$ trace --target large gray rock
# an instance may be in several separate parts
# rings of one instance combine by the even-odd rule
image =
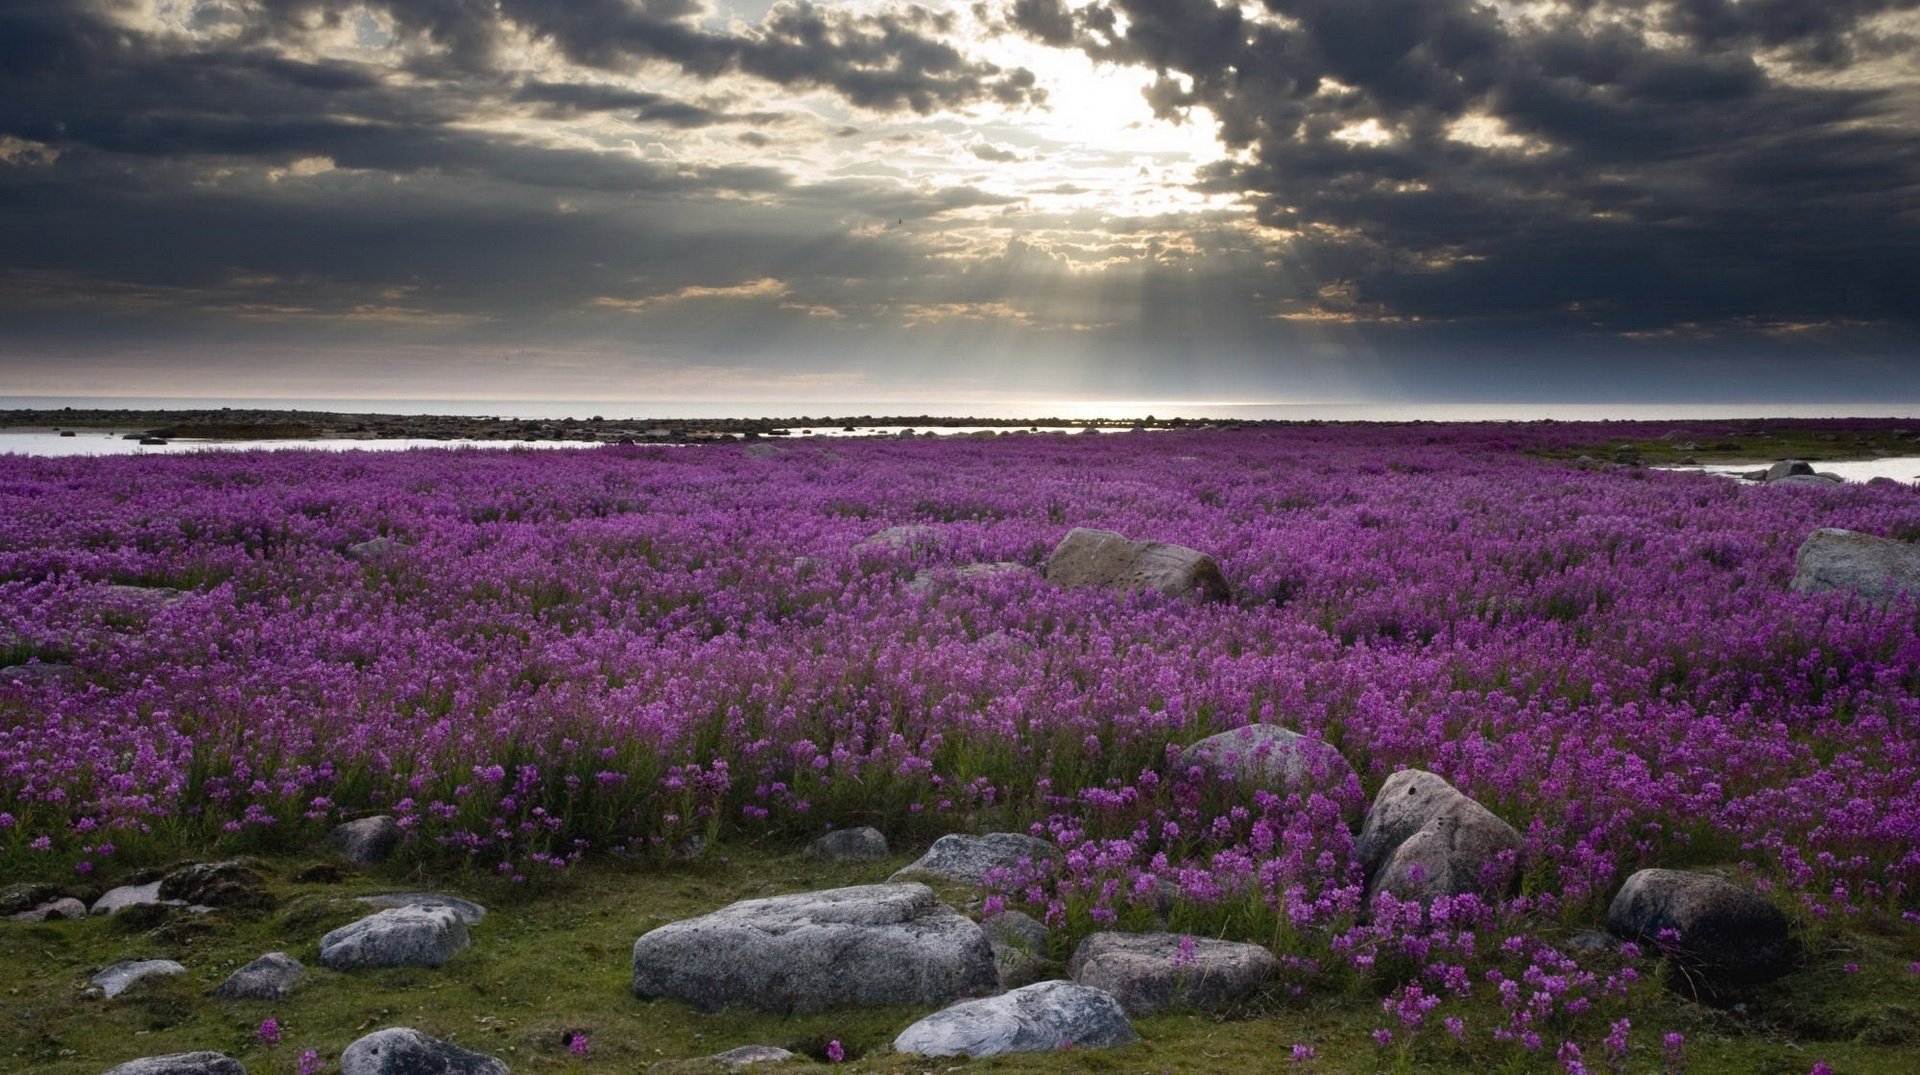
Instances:
[[[1279,963],[1272,953],[1258,945],[1164,933],[1141,934],[1107,932],[1090,935],[1077,947],[1068,969],[1074,981],[1107,991],[1120,1001],[1129,1016],[1142,1017],[1175,1007],[1215,1013],[1242,1006],[1253,999],[1278,970]]]
[[[380,1030],[355,1040],[340,1055],[341,1075],[509,1075],[509,1067],[497,1058],[458,1047],[411,1028],[398,1027]]]
[[[1764,473],[1762,480],[1771,483],[1791,477],[1814,475],[1814,470],[1809,463],[1798,460],[1784,460],[1771,465]]]
[[[952,834],[941,837],[917,860],[893,874],[890,880],[933,879],[971,885],[981,885],[990,872],[997,870],[1014,871],[1029,863],[1037,865],[1048,863],[1058,857],[1058,848],[1045,840],[1019,833],[991,833],[986,835]]]
[[[399,908],[404,907],[443,908],[452,912],[465,924],[470,926],[479,924],[487,915],[486,909],[480,905],[458,897],[426,892],[404,892],[357,897],[359,902],[375,906]]]
[[[871,862],[884,860],[890,853],[886,837],[878,830],[869,826],[836,830],[819,837],[806,848],[805,856],[831,862]]]
[[[1231,600],[1231,590],[1214,557],[1190,548],[1151,541],[1134,541],[1114,532],[1076,527],[1053,549],[1045,567],[1045,580],[1061,586],[1094,586],[1122,590],[1152,590],[1171,597],[1208,602]]]
[[[220,1053],[209,1051],[197,1051],[156,1056],[133,1060],[108,1069],[103,1075],[246,1075],[246,1069],[239,1061]]]
[[[213,996],[224,999],[279,1000],[289,996],[306,973],[305,965],[283,952],[272,952],[264,955],[237,970],[213,991]]]
[[[992,952],[982,929],[918,883],[859,886],[739,902],[711,913],[657,928],[637,939],[633,953],[633,993],[642,998],[662,997],[682,1000],[708,1012],[734,1005],[781,1013],[812,1011],[847,1005],[926,1005],[993,991],[998,987]]]
[[[1885,605],[1901,593],[1920,595],[1920,544],[1898,541],[1836,528],[1818,529],[1802,543],[1796,555],[1796,572],[1789,586],[1798,593],[1817,593],[1832,590],[1850,590],[1871,603]]]
[[[7,920],[21,922],[42,922],[52,919],[77,919],[87,917],[88,907],[78,899],[71,897],[62,897],[47,902],[28,910],[8,915]]]
[[[96,900],[91,909],[91,913],[111,915],[128,907],[162,903],[159,880],[148,884],[119,886],[108,891]]]
[[[1101,1048],[1125,1045],[1139,1040],[1118,1000],[1104,991],[1070,982],[1051,981],[1039,983],[997,996],[960,1003],[926,1017],[903,1030],[892,1043],[895,1051],[933,1057],[965,1056],[974,1059],[1012,1053],[1051,1051],[1064,1047]]]
[[[1605,927],[1613,934],[1670,954],[1692,972],[1717,985],[1737,985],[1771,980],[1792,969],[1793,951],[1786,918],[1772,902],[1752,890],[1711,875],[1666,869],[1645,869],[1632,874],[1617,893],[1607,912]],[[1661,938],[1666,930],[1679,935],[1671,944]]]
[[[454,911],[444,907],[405,906],[384,910],[327,933],[320,942],[320,963],[335,970],[401,967],[439,968],[470,943],[466,925]]]
[[[106,997],[115,997],[141,982],[185,973],[186,967],[172,960],[131,960],[115,963],[105,968],[90,979],[90,984],[99,988]]]
[[[402,831],[394,818],[388,815],[379,815],[343,823],[332,829],[329,835],[330,842],[344,858],[358,866],[373,866],[385,861],[399,845]]]
[[[1325,742],[1273,724],[1252,724],[1204,738],[1180,751],[1181,765],[1198,765],[1213,774],[1281,793],[1321,791],[1339,788],[1355,775],[1353,768],[1335,747]]]
[[[1473,893],[1492,900],[1511,894],[1518,881],[1517,859],[1522,843],[1516,830],[1434,773],[1405,769],[1388,778],[1368,812],[1354,852],[1368,879],[1368,895],[1388,894],[1398,899],[1427,902],[1440,897]]]

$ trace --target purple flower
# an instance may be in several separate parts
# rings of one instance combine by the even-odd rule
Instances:
[[[826,1049],[826,1054],[828,1061],[836,1063],[843,1062],[846,1058],[846,1052],[841,1042],[837,1038],[828,1042]]]
[[[258,1039],[261,1043],[270,1048],[276,1047],[281,1042],[281,1027],[276,1018],[270,1017],[261,1022],[258,1027],[256,1033]]]
[[[309,1049],[302,1052],[298,1058],[296,1065],[296,1075],[317,1075],[322,1069],[324,1065],[316,1050]]]

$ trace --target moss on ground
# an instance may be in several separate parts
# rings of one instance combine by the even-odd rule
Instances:
[[[1620,439],[1545,451],[1546,456],[1569,459],[1584,455],[1611,462],[1618,453],[1627,453],[1649,466],[1698,465],[1751,465],[1757,467],[1783,460],[1795,459],[1810,462],[1871,459],[1877,456],[1920,456],[1920,423],[1887,422],[1859,428],[1832,428],[1831,423],[1778,421],[1738,423],[1732,428],[1688,430],[1685,422],[1676,422],[1671,433],[1652,439]]]
[[[1239,1019],[1170,1015],[1136,1021],[1145,1043],[1124,1049],[1075,1051],[967,1063],[892,1055],[886,1045],[920,1010],[858,1010],[786,1017],[742,1011],[705,1015],[672,1001],[638,1001],[628,993],[630,944],[646,929],[745,898],[882,880],[907,859],[857,866],[820,864],[785,850],[731,848],[694,863],[596,863],[531,891],[481,875],[446,877],[329,871],[294,858],[262,861],[278,905],[264,913],[151,911],[44,924],[0,924],[0,1071],[92,1075],[133,1057],[196,1049],[217,1049],[241,1059],[253,1074],[292,1072],[302,1050],[315,1049],[334,1071],[340,1049],[372,1029],[403,1024],[506,1059],[515,1072],[703,1071],[696,1059],[745,1044],[773,1044],[818,1058],[837,1039],[850,1057],[843,1070],[877,1072],[1327,1072],[1560,1071],[1548,1048],[1536,1054],[1489,1042],[1483,1028],[1463,1047],[1432,1027],[1406,1052],[1374,1045],[1370,1033],[1387,1022],[1375,993],[1357,992],[1273,999]],[[1607,1018],[1630,1017],[1636,1026],[1630,1071],[1660,1071],[1663,1033],[1686,1034],[1686,1072],[1803,1074],[1822,1059],[1837,1072],[1920,1072],[1920,978],[1908,966],[1920,956],[1920,928],[1896,922],[1870,930],[1825,929],[1810,941],[1807,967],[1718,1009],[1687,1001],[1649,977],[1619,1007],[1576,1029],[1584,1041],[1597,1041]],[[475,898],[493,911],[473,932],[473,945],[441,969],[336,973],[317,966],[317,941],[325,931],[369,912],[353,895],[427,887]],[[302,987],[285,1002],[220,1002],[208,992],[241,964],[274,949],[289,952],[310,967]],[[87,978],[107,963],[134,957],[176,958],[189,972],[106,1001],[87,994]],[[270,1016],[283,1028],[277,1049],[260,1043],[256,1029]],[[1311,1069],[1298,1069],[1289,1058],[1296,1042],[1318,1052]],[[592,1055],[579,1059],[565,1045],[573,1033],[588,1034]],[[1596,1047],[1588,1049],[1589,1069],[1608,1070]],[[1492,1026],[1499,1016],[1490,1001],[1477,1025]]]

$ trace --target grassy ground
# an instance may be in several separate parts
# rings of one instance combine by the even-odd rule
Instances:
[[[299,860],[261,861],[278,905],[267,913],[143,913],[34,925],[0,922],[0,1071],[90,1075],[137,1056],[209,1048],[235,1055],[254,1073],[292,1072],[300,1052],[313,1048],[332,1067],[342,1047],[371,1030],[405,1024],[505,1059],[516,1072],[702,1071],[694,1059],[745,1044],[772,1044],[823,1059],[828,1041],[842,1041],[850,1072],[1170,1072],[1298,1070],[1289,1058],[1296,1042],[1314,1047],[1320,1072],[1559,1071],[1551,1056],[1485,1041],[1459,1047],[1434,1027],[1409,1051],[1376,1046],[1368,1035],[1387,1021],[1371,993],[1344,993],[1272,1000],[1234,1020],[1175,1014],[1136,1022],[1145,1043],[1120,1050],[1067,1052],[976,1062],[932,1061],[889,1054],[886,1044],[922,1011],[869,1010],[786,1017],[739,1011],[704,1016],[676,1002],[637,1002],[628,992],[630,943],[646,929],[739,899],[883,879],[907,859],[864,866],[824,866],[784,850],[729,848],[702,861],[669,866],[602,863],[532,893],[480,876],[445,878],[329,871]],[[1594,1018],[1632,1017],[1635,1028],[1631,1071],[1661,1071],[1661,1034],[1686,1033],[1686,1072],[1803,1074],[1822,1059],[1838,1072],[1920,1072],[1920,979],[1907,965],[1920,957],[1920,928],[1897,924],[1877,933],[1827,932],[1811,938],[1807,968],[1718,1010],[1685,1000],[1649,978],[1620,1009]],[[324,932],[368,912],[352,895],[428,886],[478,899],[494,912],[473,931],[473,945],[441,969],[337,973],[317,967],[317,941]],[[207,995],[231,970],[272,949],[288,951],[311,968],[299,992],[283,1002],[226,1002]],[[189,973],[106,1000],[87,995],[86,979],[106,963],[137,957],[177,959]],[[255,1030],[269,1016],[279,1020],[284,1040],[271,1050],[258,1041]],[[564,1045],[574,1031],[589,1034],[592,1055],[578,1059]],[[1607,1070],[1592,1047],[1590,1069]]]
[[[1808,462],[1869,459],[1879,456],[1909,456],[1920,454],[1920,422],[1884,424],[1873,428],[1832,429],[1821,425],[1786,422],[1741,423],[1732,429],[1688,431],[1685,423],[1677,423],[1669,433],[1654,439],[1618,439],[1543,453],[1570,459],[1585,454],[1607,462],[1620,452],[1630,453],[1647,466],[1696,465],[1765,465],[1781,460],[1796,459]]]

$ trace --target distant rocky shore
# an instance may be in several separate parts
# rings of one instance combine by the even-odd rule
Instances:
[[[1034,429],[1167,429],[1238,424],[1177,419],[999,419],[926,416],[800,416],[778,419],[714,418],[687,419],[557,418],[523,418],[231,409],[195,410],[122,410],[65,408],[56,410],[0,410],[0,430],[117,431],[131,437],[161,440],[413,439],[500,441],[574,441],[586,443],[686,443],[788,436],[804,429],[829,429],[845,433],[911,430],[925,432],[963,428],[1011,431]]]

